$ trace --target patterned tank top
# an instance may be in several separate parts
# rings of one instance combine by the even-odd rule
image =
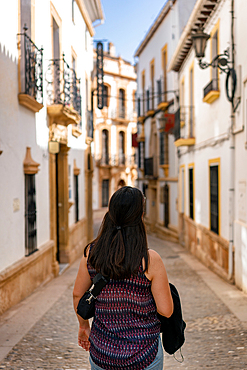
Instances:
[[[151,281],[146,278],[141,264],[137,275],[128,279],[118,280],[111,279],[98,295],[95,306],[95,316],[93,322],[89,339],[90,343],[90,354],[92,359],[95,364],[104,369],[109,370],[123,369],[128,370],[139,370],[144,369],[154,361],[158,350],[158,339],[160,331],[160,322],[157,317],[156,305],[151,290]],[[87,264],[88,269],[91,279],[96,275],[96,271]]]

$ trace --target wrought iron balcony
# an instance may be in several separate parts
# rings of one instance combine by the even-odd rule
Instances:
[[[195,122],[194,117],[194,107],[192,106],[180,106],[180,108],[176,111],[175,116],[175,124],[174,128],[175,144],[177,146],[188,146],[193,145],[195,144],[194,129]]]
[[[175,141],[179,139],[180,139],[180,133],[181,123],[180,108],[175,112],[175,118],[174,133],[174,137]]]
[[[158,81],[157,79],[157,105],[158,109],[162,104],[165,106],[167,105],[167,99],[166,78],[165,80],[162,76]]]
[[[219,96],[220,94],[219,87],[219,83],[218,79],[212,79],[208,85],[207,84],[203,91],[203,101],[209,103],[209,104],[216,100]]]
[[[205,97],[209,92],[213,91],[217,91],[219,90],[218,83],[218,79],[214,79],[204,88],[204,92],[203,97]]]
[[[21,95],[21,99],[20,103],[22,103],[28,107],[36,112],[43,106],[43,48],[38,48],[26,33],[28,29],[25,25],[24,32],[19,35],[22,36],[24,41],[21,45],[21,51],[25,57],[21,60],[21,87],[22,91],[20,95]],[[33,110],[30,105],[26,105],[27,102],[23,96],[24,93],[34,99],[38,104]],[[24,72],[22,76],[22,71]],[[23,75],[23,81],[22,79]]]
[[[132,109],[128,109],[128,112],[127,109],[125,107],[117,109],[115,108],[108,110],[108,117],[114,120],[118,120],[131,121],[137,118],[136,116],[136,112]]]
[[[98,167],[101,166],[109,166],[113,165],[110,163],[112,162],[110,156],[107,154],[103,154],[105,155],[97,155],[96,158],[95,156],[96,164]]]
[[[126,110],[124,106],[120,106],[122,107],[119,107],[118,112],[118,117],[124,119],[126,118]]]
[[[150,92],[148,89],[146,92],[146,108],[147,112],[150,111],[150,105],[151,107],[150,102]]]
[[[153,156],[155,157],[145,158],[144,159],[144,175],[148,177],[156,179],[158,176],[158,160],[157,156]]]
[[[47,88],[48,102],[51,105],[56,104],[60,104],[71,108],[75,110],[81,117],[81,106],[80,83],[80,79],[77,78],[76,73],[68,64],[65,60],[63,55],[63,59],[55,59],[51,60],[46,73]]]

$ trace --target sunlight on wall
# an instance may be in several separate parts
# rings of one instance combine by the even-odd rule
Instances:
[[[242,265],[242,282],[243,286],[242,286],[244,291],[247,292],[247,230],[246,228],[242,226],[241,229],[241,247]]]
[[[195,202],[195,221],[200,224],[201,224],[202,220],[201,219],[201,204],[200,200],[196,199]]]

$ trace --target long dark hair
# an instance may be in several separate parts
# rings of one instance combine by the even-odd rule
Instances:
[[[144,272],[148,269],[148,249],[146,231],[144,223],[142,218],[144,206],[144,198],[142,193],[139,189],[128,186],[124,186],[116,191],[112,196],[109,203],[109,210],[105,215],[100,228],[99,233],[96,239],[84,249],[84,255],[86,256],[89,245],[93,245],[92,246],[88,261],[91,266],[103,275],[113,279],[118,279],[129,278],[137,273],[143,258],[145,262]]]

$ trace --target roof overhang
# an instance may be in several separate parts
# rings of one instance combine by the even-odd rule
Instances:
[[[104,16],[101,4],[101,0],[76,0],[77,4],[91,36],[94,36],[94,28],[93,23],[97,20],[103,22],[104,18]]]
[[[171,0],[171,2],[169,1],[167,1],[163,8],[161,10],[159,14],[150,28],[146,35],[144,39],[139,46],[134,55],[134,57],[138,57],[142,52],[154,34],[160,25],[163,20],[169,12],[172,6],[176,1],[177,0]]]
[[[179,40],[177,47],[171,59],[170,63],[168,67],[168,71],[173,70],[177,72],[179,71],[193,44],[192,40],[191,35],[197,31],[200,26],[205,27],[208,21],[217,7],[221,0],[197,0],[190,17]]]

